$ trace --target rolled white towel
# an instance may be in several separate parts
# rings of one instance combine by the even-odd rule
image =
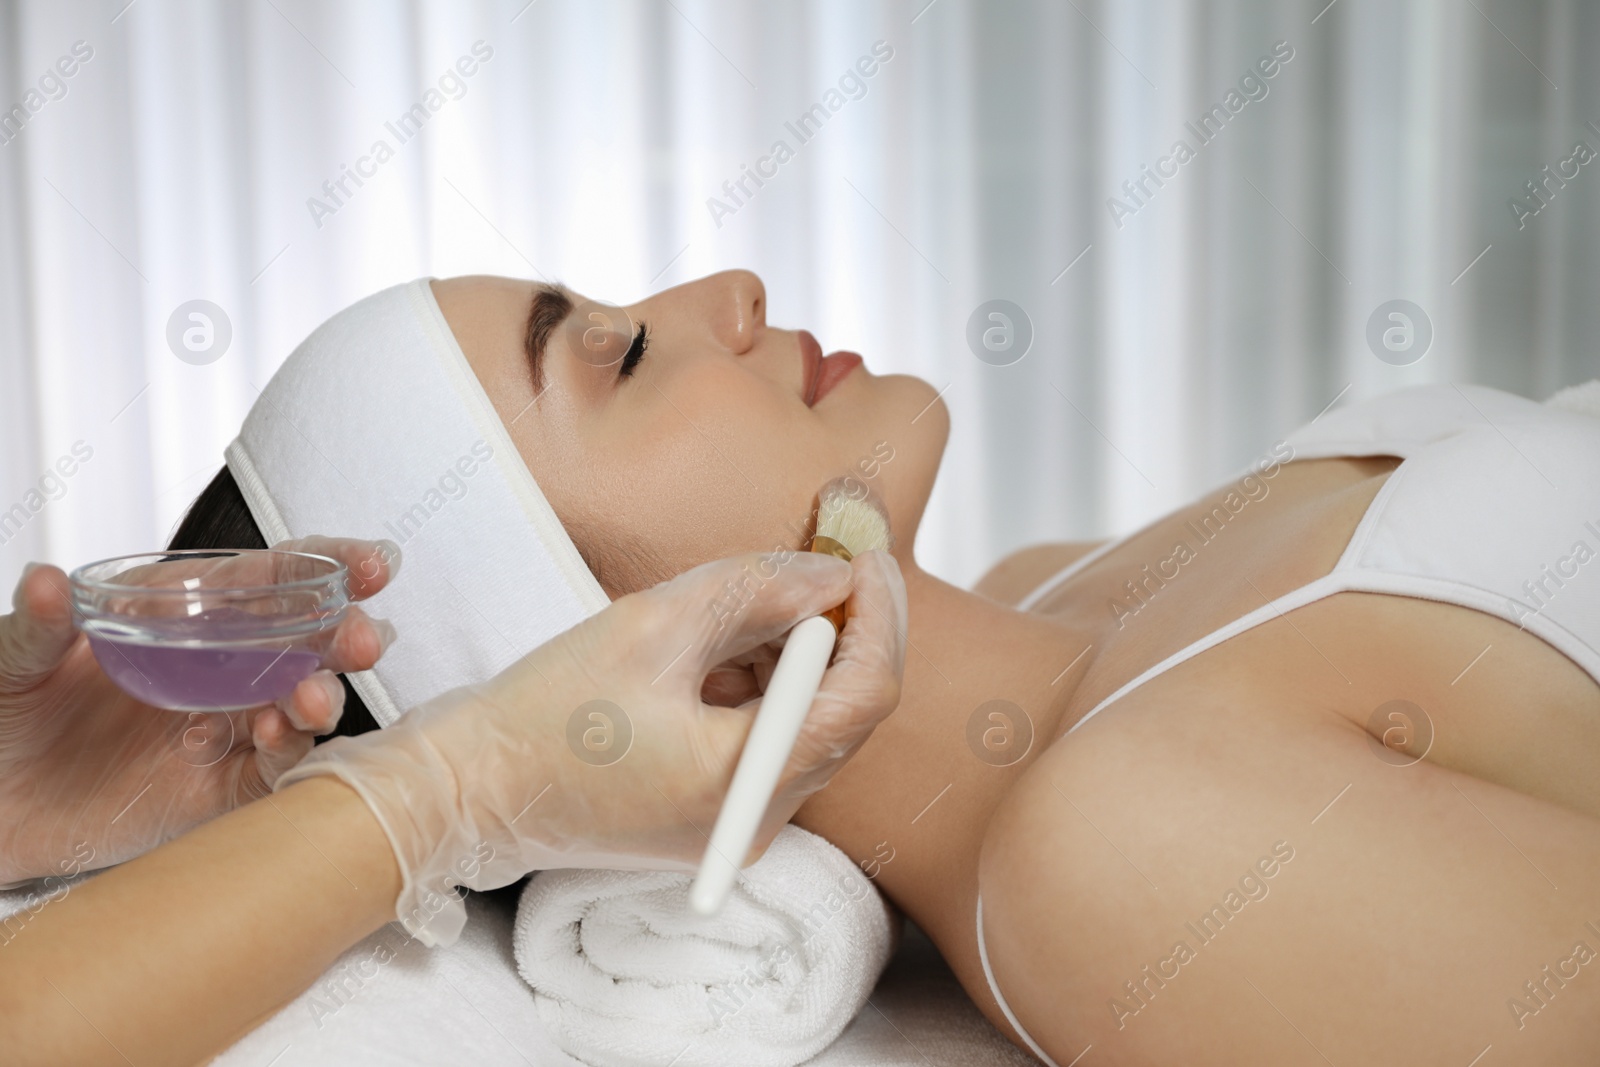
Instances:
[[[1552,406],[1600,418],[1600,379],[1592,379],[1587,382],[1572,386],[1557,392],[1547,399],[1545,403]]]
[[[842,852],[821,838],[793,826],[785,827],[762,858],[745,872],[720,914],[700,917],[689,910],[690,873],[583,870],[542,872],[533,877],[521,897],[513,943],[519,971],[533,988],[541,1020],[562,1050],[596,1067],[727,1067],[792,1067],[818,1054],[839,1035],[865,1003],[894,950],[900,923],[869,880]]]

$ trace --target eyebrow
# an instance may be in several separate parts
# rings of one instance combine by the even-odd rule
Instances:
[[[536,287],[531,303],[524,344],[536,397],[543,392],[543,361],[549,337],[572,313],[574,305],[570,291],[558,284],[541,284]]]

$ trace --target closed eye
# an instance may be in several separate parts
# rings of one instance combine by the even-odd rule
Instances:
[[[622,360],[619,372],[620,376],[631,376],[644,357],[649,345],[648,326],[641,321],[638,325],[629,348]]]

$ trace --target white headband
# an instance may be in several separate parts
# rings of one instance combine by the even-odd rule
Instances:
[[[226,460],[267,543],[316,534],[398,541],[404,566],[396,582],[369,602],[370,612],[393,622],[401,638],[374,670],[349,676],[381,726],[391,725],[402,712],[454,687],[485,681],[529,651],[609,604],[532,477],[454,338],[425,277],[372,295],[324,322],[289,356],[253,406],[237,439],[225,451]]]

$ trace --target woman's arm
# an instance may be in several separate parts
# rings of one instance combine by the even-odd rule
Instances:
[[[392,918],[401,879],[392,849],[376,819],[358,794],[334,778],[307,779],[229,813],[156,850],[72,888],[65,896],[46,905],[0,952],[0,1044],[12,1064],[192,1064],[210,1059],[311,983],[347,948]]]

